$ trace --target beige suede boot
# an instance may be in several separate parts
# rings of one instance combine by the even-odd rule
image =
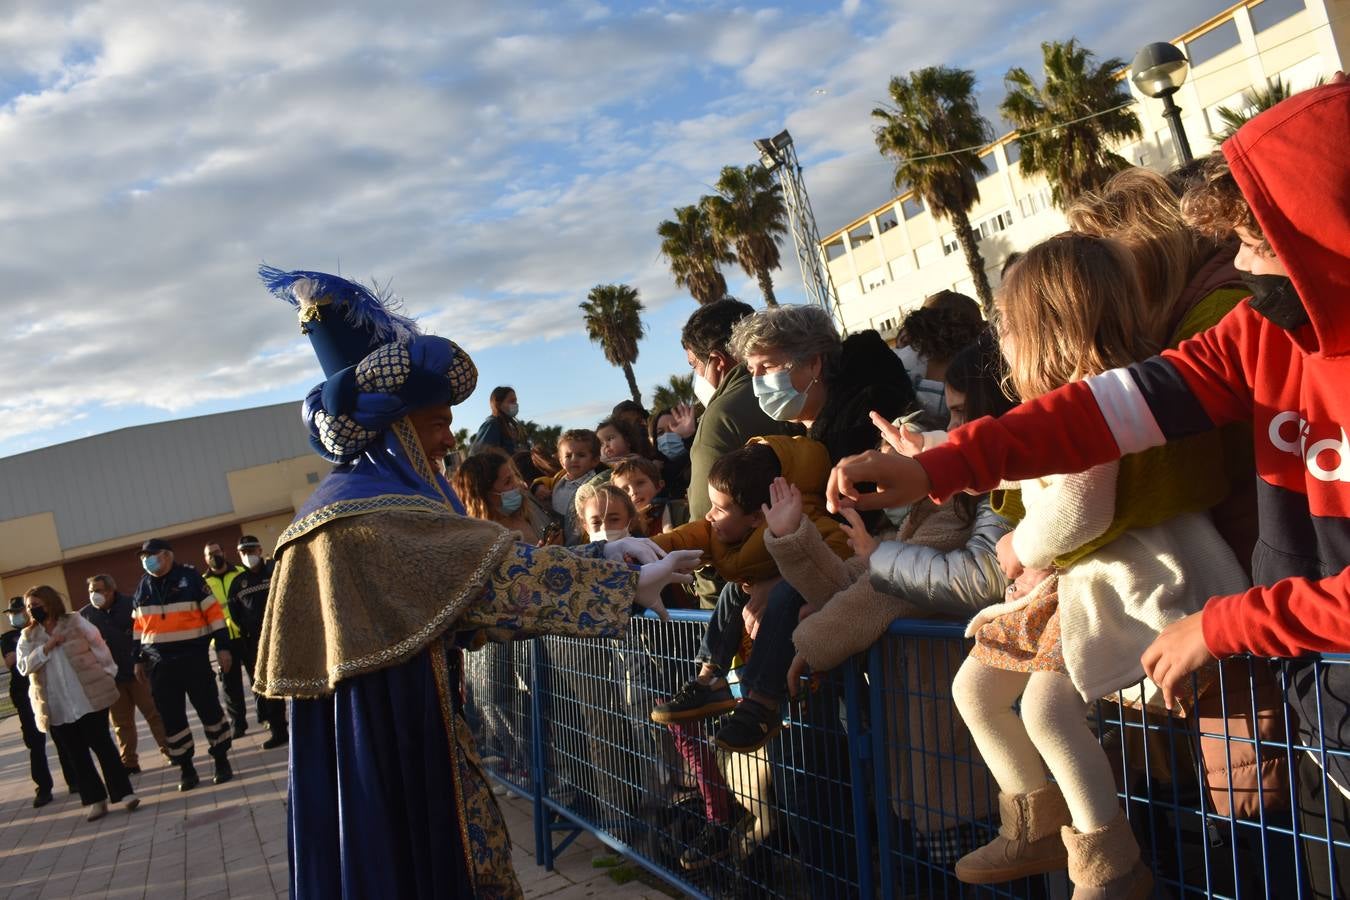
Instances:
[[[1067,859],[1065,848],[1060,837],[1060,829],[1070,823],[1070,816],[1059,788],[1052,783],[1026,794],[999,793],[999,803],[1001,820],[999,832],[993,841],[961,858],[955,866],[956,878],[967,884],[999,883],[1065,868]]]
[[[1152,895],[1153,880],[1151,869],[1141,861],[1139,847],[1122,810],[1107,826],[1084,834],[1069,826],[1063,827],[1062,840],[1068,854],[1068,873],[1074,888],[1073,897],[1077,900],[1144,900]]]

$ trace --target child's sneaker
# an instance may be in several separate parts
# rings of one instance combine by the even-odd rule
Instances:
[[[680,864],[686,871],[695,871],[706,867],[726,857],[734,852],[738,834],[748,818],[748,814],[739,821],[734,823],[706,822],[679,857]]]
[[[717,688],[713,688],[694,679],[682,687],[670,700],[655,706],[650,713],[651,721],[662,724],[707,718],[735,708],[736,702],[727,685]]]
[[[714,737],[716,744],[724,750],[740,753],[752,753],[762,748],[783,729],[782,717],[778,709],[769,707],[757,702],[746,700],[738,704],[732,714],[726,718]]]

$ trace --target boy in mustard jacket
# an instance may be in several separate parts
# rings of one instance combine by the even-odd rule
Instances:
[[[653,708],[651,719],[663,725],[707,718],[729,710],[736,710],[714,737],[721,748],[737,752],[752,752],[764,746],[781,728],[779,704],[786,691],[786,678],[774,684],[742,684],[744,699],[739,704],[732,696],[725,677],[745,633],[743,615],[751,586],[780,578],[777,567],[765,544],[764,511],[769,500],[769,486],[780,476],[802,491],[804,516],[813,522],[832,551],[845,560],[850,554],[845,533],[825,511],[824,492],[830,469],[829,454],[822,444],[804,437],[773,436],[756,439],[715,461],[708,478],[710,510],[706,517],[652,538],[664,550],[701,549],[727,585],[720,595],[696,657],[700,672],[668,701]],[[794,652],[790,639],[783,641],[756,640],[754,654],[780,654],[789,662]],[[786,666],[768,668],[786,672]]]

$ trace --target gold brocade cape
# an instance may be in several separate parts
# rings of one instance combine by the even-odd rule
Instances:
[[[493,522],[460,516],[446,504],[420,495],[395,494],[331,503],[293,523],[279,539],[258,652],[254,691],[271,698],[313,698],[331,694],[339,681],[405,662],[448,628],[479,595],[488,579],[511,548],[515,535]]]

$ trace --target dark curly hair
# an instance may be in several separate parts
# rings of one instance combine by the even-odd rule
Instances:
[[[1237,227],[1243,227],[1262,240],[1259,252],[1269,254],[1274,253],[1241,191],[1221,150],[1215,150],[1206,157],[1190,180],[1181,204],[1183,216],[1192,227],[1215,240],[1223,241],[1229,238]]]
[[[927,360],[948,361],[960,350],[976,340],[986,324],[977,317],[973,319],[959,311],[948,308],[927,306],[909,312],[902,325],[902,332],[908,337],[911,348]]]

